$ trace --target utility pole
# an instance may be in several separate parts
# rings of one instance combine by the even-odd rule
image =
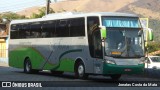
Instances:
[[[46,0],[46,15],[49,14],[50,6],[50,0]]]

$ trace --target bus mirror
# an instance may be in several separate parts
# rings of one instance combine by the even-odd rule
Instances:
[[[106,37],[107,31],[105,26],[100,26],[101,38],[101,39],[105,39]]]
[[[153,32],[150,28],[148,31],[148,37],[149,41],[153,41]]]
[[[143,32],[141,29],[138,33],[138,36],[141,36]]]

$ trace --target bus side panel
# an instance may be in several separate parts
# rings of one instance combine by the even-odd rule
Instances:
[[[59,71],[74,72],[74,68],[76,59],[77,59],[77,55],[82,55],[83,51],[82,53],[82,49],[73,49],[72,47],[72,50],[68,50],[62,53],[59,57],[59,66],[58,64],[57,68],[52,68],[55,70]]]
[[[74,63],[75,63],[73,59],[67,58],[63,59],[61,59],[59,64],[57,65],[55,66],[57,67],[52,68],[52,70],[59,71],[73,72],[74,72]]]
[[[42,65],[46,60],[46,59],[39,51],[32,47],[28,47],[26,52],[31,52],[26,54],[30,59],[32,64],[32,68],[34,69],[38,69],[41,70],[42,69]],[[49,64],[50,67],[54,65],[50,64]]]
[[[9,56],[10,57],[9,60],[9,65],[13,67],[19,68],[23,68],[24,66],[24,60],[27,58],[29,58],[32,64],[32,68],[35,69],[41,69],[41,67],[40,67],[43,62],[44,62],[45,58],[35,49],[31,47],[23,47],[10,51]]]
[[[18,68],[23,68],[24,66],[24,60],[26,56],[25,57],[26,53],[23,48],[18,48],[16,49],[15,49],[9,52],[9,66],[15,67]]]
[[[45,50],[44,47],[38,46],[40,48],[38,49],[44,57],[45,55],[48,60],[45,61],[47,62],[43,64],[42,68],[45,70],[52,70],[59,71],[74,72],[74,70],[75,62],[78,58],[82,60],[84,64],[86,69],[86,73],[93,73],[93,61],[89,56],[88,46],[86,44],[86,38],[84,37],[71,37],[67,38],[60,38],[48,39],[48,42],[49,44],[45,46]],[[44,40],[45,43],[46,42],[47,40]],[[52,66],[50,65],[51,63],[52,65]],[[42,42],[42,39],[41,40]],[[47,50],[48,49],[50,50]]]
[[[21,60],[20,59],[18,52],[18,50],[13,50],[15,51],[10,51],[9,54],[9,66],[18,68],[22,68],[23,66],[23,61]]]

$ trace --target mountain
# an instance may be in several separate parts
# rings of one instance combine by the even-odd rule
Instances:
[[[111,12],[116,11],[125,6],[129,4],[130,3],[132,3],[136,0],[120,0],[122,1],[116,0],[67,0],[62,2],[52,3],[51,2],[50,7],[54,9],[53,10],[57,12],[68,11],[74,11],[89,12]],[[31,13],[38,13],[38,9],[42,7],[30,7],[32,8],[28,8],[22,11],[18,12],[17,13],[21,15],[24,15],[28,17],[31,15],[33,14]]]
[[[160,19],[160,4],[160,0],[66,0],[64,1],[55,3],[51,3],[50,6],[53,10],[57,12],[68,11],[73,11],[90,12],[113,12],[117,11],[120,12],[124,12],[135,13],[143,16],[146,17],[154,19]],[[27,16],[28,17],[34,13],[38,13],[38,9],[42,7],[32,7],[16,13]]]
[[[133,13],[139,15],[141,17],[149,18],[149,27],[153,29],[154,30],[155,38],[156,41],[160,41],[160,35],[157,33],[160,33],[160,0],[66,0],[64,1],[55,3],[51,3],[50,6],[55,12],[72,11],[89,12],[116,12]],[[26,17],[30,17],[32,14],[33,13],[38,13],[38,9],[42,8],[40,7],[32,7],[16,13],[19,13],[17,14],[28,16]]]

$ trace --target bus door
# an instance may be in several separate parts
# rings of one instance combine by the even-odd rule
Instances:
[[[91,57],[92,57],[94,73],[99,74],[101,74],[103,70],[103,56],[102,45],[101,36],[99,28],[99,17],[88,17],[87,20],[88,22],[87,23],[88,27],[87,25],[88,31],[88,36],[89,48]]]

